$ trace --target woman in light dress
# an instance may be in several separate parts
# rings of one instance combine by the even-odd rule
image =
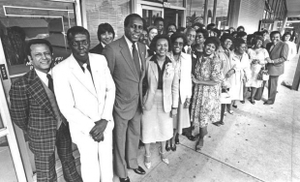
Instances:
[[[160,143],[160,152],[161,158],[164,163],[169,164],[169,161],[166,157],[165,145],[167,140],[171,139],[173,135],[173,117],[175,117],[177,113],[179,93],[179,88],[178,71],[175,69],[174,64],[167,55],[170,50],[170,43],[168,35],[157,35],[152,41],[150,45],[151,50],[155,51],[155,54],[146,60],[146,68],[147,90],[143,100],[143,112],[141,126],[141,139],[145,146],[144,164],[148,170],[151,166],[151,159],[150,144],[158,142]]]
[[[261,69],[264,69],[266,63],[269,58],[270,60],[268,52],[265,48],[262,47],[263,43],[263,37],[259,36],[255,36],[253,40],[252,39],[252,44],[251,48],[248,49],[248,54],[250,58],[251,64],[251,68],[250,66],[251,72],[251,74],[247,83],[246,82],[247,87],[251,87],[251,95],[249,99],[249,101],[253,104],[255,104],[255,102],[254,98],[256,94],[258,88],[263,87],[263,80],[258,79],[258,75]]]
[[[230,78],[231,87],[229,91],[230,96],[232,100],[232,106],[236,108],[237,108],[236,101],[239,100],[239,101],[243,101],[244,84],[246,83],[249,78],[250,72],[250,60],[248,55],[246,52],[247,48],[247,44],[244,40],[240,38],[236,38],[234,41],[234,51],[232,52],[231,61],[232,68],[229,73],[233,75]]]
[[[192,63],[190,55],[182,52],[182,49],[186,42],[184,34],[174,33],[171,37],[171,41],[172,49],[170,53],[170,58],[174,64],[174,66],[178,70],[179,78],[179,102],[177,116],[173,120],[174,134],[170,142],[169,146],[167,142],[166,149],[168,151],[170,150],[175,151],[176,150],[176,146],[179,142],[178,134],[182,134],[182,128],[189,128],[190,126],[189,108],[191,95],[192,95],[191,67]]]

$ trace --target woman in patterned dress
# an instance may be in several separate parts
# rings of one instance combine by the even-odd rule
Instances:
[[[220,100],[221,90],[221,82],[222,78],[221,69],[221,61],[215,53],[216,50],[219,46],[219,40],[215,37],[210,37],[205,40],[204,46],[204,50],[203,55],[199,57],[197,61],[195,66],[192,71],[193,73],[192,79],[194,84],[194,90],[192,103],[191,116],[191,120],[193,127],[192,136],[199,136],[195,148],[196,151],[200,150],[203,146],[204,142],[204,137],[207,133],[207,127],[208,123],[212,123],[220,121],[221,104]]]

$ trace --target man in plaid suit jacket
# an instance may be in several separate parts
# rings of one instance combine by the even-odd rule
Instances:
[[[34,158],[36,167],[37,179],[38,182],[56,182],[57,178],[55,170],[55,145],[61,161],[65,180],[69,182],[81,182],[82,180],[76,169],[74,158],[72,154],[71,140],[70,136],[69,127],[63,115],[59,111],[53,91],[53,82],[49,71],[52,64],[52,45],[46,40],[40,39],[30,40],[27,47],[27,56],[34,68],[12,84],[10,92],[11,108],[11,116],[13,121],[28,135],[30,148],[34,154]]]

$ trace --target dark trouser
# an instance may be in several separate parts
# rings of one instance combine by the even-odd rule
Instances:
[[[56,146],[58,155],[61,161],[63,171],[64,179],[68,182],[82,182],[82,180],[76,169],[75,161],[73,156],[72,153],[72,144],[69,129],[63,122],[57,132],[56,139]],[[49,156],[48,155],[46,156],[42,154],[35,154],[34,156],[36,168],[37,176],[37,182],[55,182],[57,181],[57,177],[55,169],[55,154],[53,151],[53,154]]]
[[[268,102],[270,102],[274,103],[275,101],[276,96],[277,92],[278,80],[279,76],[271,76],[269,77],[268,86]]]
[[[126,120],[121,117],[116,113],[113,114],[114,118],[115,126],[113,132],[114,150],[113,155],[114,153],[114,171],[117,176],[121,178],[126,178],[128,175],[127,168],[135,169],[138,168],[138,164],[137,160],[138,154],[138,148],[140,136],[140,132],[141,114],[140,110],[138,109],[133,118],[129,120]]]

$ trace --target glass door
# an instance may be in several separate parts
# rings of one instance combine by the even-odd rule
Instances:
[[[150,6],[142,5],[142,19],[143,17],[146,21],[146,23],[147,27],[152,26],[154,25],[154,21],[156,17],[165,17],[163,16],[164,14],[164,10],[163,8],[155,7]]]
[[[68,29],[77,24],[78,16],[78,0],[0,0],[0,37],[1,41],[0,57],[1,85],[0,89],[4,89],[4,99],[1,98],[1,109],[9,107],[2,105],[10,100],[8,94],[11,83],[31,69],[31,65],[29,64],[24,50],[26,44],[29,40],[38,38],[43,39],[47,39],[53,46],[54,59],[56,64],[71,54],[70,53],[65,36]],[[9,162],[15,169],[15,175],[18,181],[24,181],[31,182],[36,181],[34,157],[28,146],[27,137],[20,128],[13,124],[10,118],[9,111],[5,116],[1,110],[1,114],[2,120],[0,124],[1,137],[0,144],[0,152],[2,144],[5,149],[6,154],[10,154],[12,160]],[[14,154],[16,153],[21,156],[22,164],[20,168],[24,170],[26,175],[26,180],[22,180],[19,176],[20,170],[17,170],[19,165],[15,159]],[[56,166],[58,179],[62,174],[62,170],[61,165],[56,154]],[[17,140],[19,151],[10,144],[12,131]],[[74,156],[79,166],[79,154],[74,144]],[[9,161],[9,157],[2,158],[0,153],[1,172],[2,172],[1,166],[5,167],[2,163],[4,159]],[[17,181],[15,180],[4,180],[5,175],[0,174],[0,181]],[[9,126],[11,126],[11,132],[8,132]]]
[[[6,99],[6,95],[4,89],[3,80],[7,78],[7,67],[3,64],[0,63],[1,70],[0,83],[0,164],[1,162],[0,169],[0,181],[27,181],[26,178],[24,168],[20,154],[20,152],[15,133],[13,125],[10,117],[7,100]],[[1,37],[0,39],[0,57],[3,52],[3,48],[1,42]]]

